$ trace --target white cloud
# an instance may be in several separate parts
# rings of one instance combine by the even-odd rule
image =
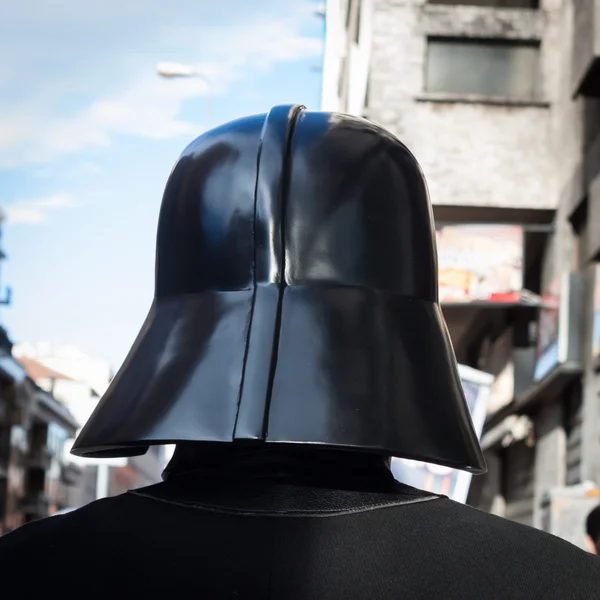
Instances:
[[[47,217],[48,212],[77,206],[77,204],[71,196],[67,194],[55,194],[55,195],[33,199],[27,199],[19,200],[6,207],[5,210],[8,222],[12,224],[40,224],[45,222]]]
[[[198,99],[198,116],[202,126],[210,105],[226,94],[231,85],[242,78],[250,78],[281,63],[318,56],[321,51],[321,39],[303,34],[305,25],[313,16],[314,3],[282,3],[278,0],[261,0],[252,3],[225,1],[210,14],[196,2],[178,1],[180,13],[175,7],[153,14],[151,6],[139,5],[133,11],[130,3],[107,0],[99,7],[93,20],[77,11],[75,1],[57,0],[59,20],[42,11],[32,25],[33,10],[21,15],[14,6],[13,25],[22,21],[29,25],[28,33],[18,38],[0,26],[0,52],[15,58],[15,66],[0,65],[0,76],[15,90],[29,89],[36,92],[25,97],[16,92],[11,100],[0,100],[0,168],[13,168],[28,164],[48,163],[61,156],[80,152],[88,148],[109,146],[116,135],[131,135],[154,139],[165,139],[199,134],[200,125],[182,120],[180,115],[184,101]],[[197,65],[210,81],[210,91],[200,78],[164,80],[155,75],[155,60],[178,60],[190,56],[205,58]],[[23,74],[43,66],[48,60],[52,67],[23,81]],[[36,53],[32,54],[31,41],[26,35],[36,36]],[[22,222],[38,213],[20,212]],[[64,108],[79,97],[79,107]],[[52,28],[42,21],[42,17],[54,20]],[[48,57],[37,47],[47,45]],[[172,15],[177,15],[179,24],[173,25]],[[76,22],[79,28],[77,35],[72,34]],[[173,51],[173,57],[158,54]],[[121,14],[115,25],[114,14]]]

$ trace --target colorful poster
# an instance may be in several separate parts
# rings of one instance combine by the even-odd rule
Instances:
[[[439,290],[440,302],[453,302],[466,303],[476,301],[498,302],[503,303],[520,301],[523,282],[523,230],[519,225],[455,225],[441,226],[436,229],[438,256]]]
[[[408,485],[434,493],[445,495],[454,500],[462,503],[466,502],[472,475],[466,472],[428,463],[399,458],[392,458],[392,472],[397,480]],[[481,436],[486,414],[486,406],[490,388],[494,378],[488,374],[459,364],[459,370],[465,395],[475,430],[478,436]]]
[[[595,359],[600,359],[600,264],[595,264],[595,270],[594,303],[593,327],[592,346],[592,354]]]

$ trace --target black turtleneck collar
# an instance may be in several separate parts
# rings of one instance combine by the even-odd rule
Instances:
[[[163,473],[163,480],[184,479],[225,479],[231,481],[267,480],[296,485],[363,491],[390,491],[396,484],[390,470],[390,459],[379,455],[332,449],[309,445],[301,446],[270,444],[250,445],[186,443],[177,444],[174,456]]]

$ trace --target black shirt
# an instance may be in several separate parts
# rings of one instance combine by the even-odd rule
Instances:
[[[555,537],[425,492],[395,483],[386,491],[342,490],[263,479],[221,479],[188,474],[170,478],[167,482],[95,502],[74,512],[25,525],[0,539],[0,564],[3,598],[75,597],[90,598],[150,598],[326,600],[341,599],[522,599],[559,600],[600,598],[600,560]]]

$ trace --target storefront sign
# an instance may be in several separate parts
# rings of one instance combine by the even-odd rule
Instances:
[[[469,473],[442,466],[399,458],[392,458],[392,472],[397,480],[408,485],[431,492],[445,495],[454,500],[462,503],[466,502],[472,475]],[[494,379],[491,375],[459,364],[460,376],[468,406],[477,436],[481,435],[486,415],[486,405],[491,384]]]
[[[593,326],[592,345],[592,354],[595,362],[600,364],[600,264],[596,264],[595,267],[594,304]]]
[[[464,303],[479,301],[504,303],[520,301],[523,282],[523,230],[521,226],[503,225],[465,225],[439,226],[436,231],[439,271],[439,294],[440,302],[457,302]]]
[[[542,296],[542,306],[539,317],[538,324],[536,365],[534,372],[534,381],[541,381],[554,367],[564,361],[564,351],[560,343],[564,340],[565,332],[561,332],[561,319],[566,313],[568,309],[565,305],[561,307],[561,300],[567,297],[563,288],[568,280],[564,277],[556,277]]]

